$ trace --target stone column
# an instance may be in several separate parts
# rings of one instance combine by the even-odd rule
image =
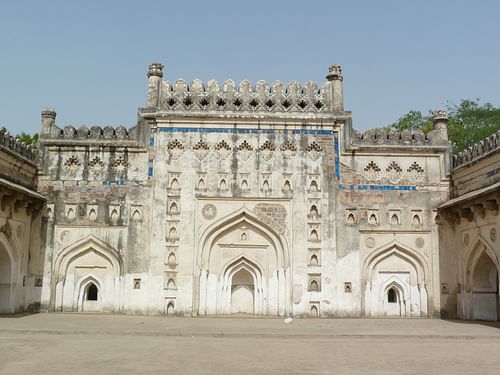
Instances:
[[[448,134],[447,129],[448,119],[446,110],[441,109],[437,109],[432,112],[433,124],[434,129],[437,134],[439,140],[447,141],[448,139]]]
[[[148,88],[147,107],[158,108],[159,104],[160,94],[160,87],[161,81],[163,77],[163,70],[164,66],[160,63],[153,63],[149,65],[148,75],[147,73],[148,81]]]
[[[342,69],[340,65],[331,65],[329,69],[329,73],[326,77],[329,82],[328,85],[328,105],[330,111],[344,111],[343,88],[343,84]]]

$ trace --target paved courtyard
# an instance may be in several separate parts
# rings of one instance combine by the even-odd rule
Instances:
[[[295,320],[290,324],[285,324],[282,319],[232,318],[176,318],[82,314],[37,314],[0,317],[0,374],[272,374],[500,374],[500,324],[445,321],[430,319],[363,319]]]

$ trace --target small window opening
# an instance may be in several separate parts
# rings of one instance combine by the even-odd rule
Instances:
[[[92,301],[97,301],[98,299],[98,289],[96,285],[92,283],[88,286],[87,293],[87,300]]]
[[[314,192],[317,191],[318,191],[318,185],[316,180],[312,180],[310,184],[310,191]]]
[[[133,285],[134,289],[141,289],[141,279],[134,279],[134,283]]]
[[[309,291],[319,291],[319,285],[317,281],[316,280],[312,280],[310,283],[309,287]]]

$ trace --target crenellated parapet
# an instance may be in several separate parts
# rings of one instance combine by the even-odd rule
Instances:
[[[33,149],[31,145],[28,145],[21,141],[16,139],[15,137],[11,135],[5,130],[0,130],[0,146],[2,146],[8,150],[12,152],[18,156],[21,156],[26,159],[32,162],[36,162],[37,153],[35,149]]]
[[[452,165],[453,168],[457,168],[472,162],[480,159],[484,157],[500,150],[500,131],[497,132],[482,140],[453,156]]]
[[[100,139],[109,140],[115,139],[118,140],[127,140],[129,137],[128,131],[124,126],[119,126],[115,128],[109,125],[104,127],[96,126],[92,126],[89,128],[86,126],[82,126],[78,128],[68,125],[63,128],[60,133],[58,138],[69,139],[92,140],[102,140]]]
[[[386,129],[382,128],[374,129],[370,129],[362,133],[355,131],[353,132],[352,143],[361,146],[378,146],[383,145],[392,146],[440,146],[449,147],[447,131],[447,126],[448,118],[445,110],[439,109],[432,112],[433,122],[433,130],[426,134],[421,130],[412,131],[408,130],[398,131],[394,129]]]
[[[276,81],[271,83],[261,80],[255,83],[245,80],[238,84],[232,80],[227,80],[222,83],[215,80],[211,80],[205,83],[197,79],[190,83],[182,79],[172,82],[163,79],[163,64],[156,63],[150,65],[148,75],[149,82],[148,89],[148,107],[155,108],[161,111],[174,112],[223,112],[246,113],[250,115],[254,113],[323,113],[339,111],[343,111],[341,68],[338,64],[331,67],[328,77],[329,81],[321,85],[311,82],[307,82],[303,85],[296,81],[286,84],[280,81]],[[336,72],[333,78],[332,72]]]

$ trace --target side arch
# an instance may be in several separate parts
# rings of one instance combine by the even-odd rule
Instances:
[[[123,276],[124,272],[124,267],[123,260],[119,253],[105,242],[92,235],[90,235],[64,248],[56,257],[54,265],[54,270],[56,275],[57,281],[64,276],[68,266],[72,261],[84,253],[92,250],[104,257],[113,265],[113,269],[117,271],[117,276]]]
[[[362,273],[364,281],[369,280],[374,267],[378,263],[384,259],[394,254],[396,254],[415,266],[419,281],[426,283],[429,275],[430,274],[429,267],[425,259],[416,251],[396,241],[393,241],[377,249],[368,256],[363,263]]]
[[[121,310],[121,299],[123,293],[121,280],[124,274],[124,262],[118,251],[105,242],[92,235],[90,235],[71,244],[58,253],[54,261],[51,286],[51,309],[58,311],[81,311],[83,306],[82,293],[84,292],[82,285],[93,281],[97,285],[100,296],[99,303],[93,303],[92,311],[112,311],[116,312]]]
[[[429,304],[427,288],[431,286],[429,265],[425,258],[419,252],[396,241],[391,241],[370,253],[364,260],[362,268],[362,284],[361,302],[362,313],[367,316],[393,314],[388,311],[389,306],[385,303],[385,293],[389,285],[394,285],[400,292],[400,296],[405,299],[404,313],[401,310],[401,316],[429,316],[428,308]]]
[[[5,313],[13,313],[17,311],[18,307],[18,292],[20,269],[19,257],[16,246],[12,240],[6,237],[4,233],[0,232],[0,252],[4,252],[4,262],[8,262],[8,264],[2,264],[6,269],[3,270],[3,277],[0,282],[8,285],[0,285],[0,298],[1,302],[0,307],[0,312]]]

